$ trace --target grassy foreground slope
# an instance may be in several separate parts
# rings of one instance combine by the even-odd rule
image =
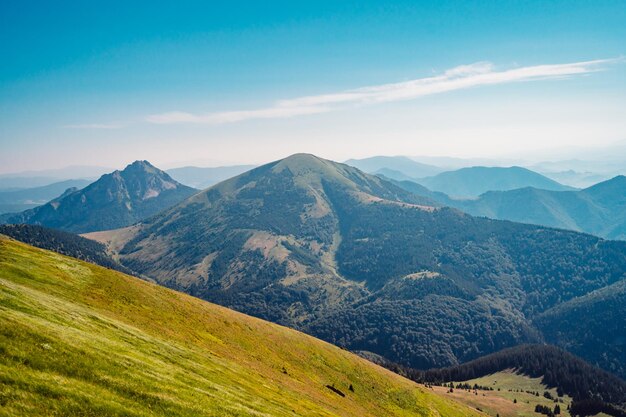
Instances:
[[[432,393],[401,377],[338,348],[298,332],[235,312],[114,271],[20,243],[0,235],[0,415],[193,416],[301,415],[376,416],[412,415],[471,416],[477,413],[455,402]]]

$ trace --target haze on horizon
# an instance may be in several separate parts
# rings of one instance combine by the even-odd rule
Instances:
[[[147,2],[112,2],[105,8],[82,2],[6,2],[0,5],[0,52],[5,64],[0,67],[0,174],[78,165],[121,167],[134,159],[146,159],[161,167],[263,163],[301,151],[340,161],[376,155],[442,156],[535,161],[575,158],[617,159],[626,157],[626,47],[626,7],[618,1],[448,2],[387,2],[317,2],[311,4],[239,2],[219,5],[200,2],[178,2],[156,9]]]

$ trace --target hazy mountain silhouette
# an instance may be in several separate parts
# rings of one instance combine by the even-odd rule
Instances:
[[[626,240],[626,177],[619,176],[579,191],[552,191],[529,187],[506,191],[489,191],[474,199],[454,199],[442,193],[436,193],[412,181],[397,181],[395,184],[411,192],[436,200],[441,204],[457,208],[473,215],[567,229],[594,234],[605,238]]]
[[[123,227],[138,222],[184,200],[198,191],[177,182],[164,172],[156,168],[146,161],[135,161],[123,170],[104,175],[95,182],[80,190],[72,190],[41,206],[4,218],[6,223],[19,223],[34,224],[79,233]]]
[[[558,183],[542,175],[522,167],[477,167],[479,166],[444,172],[432,177],[418,179],[415,181],[431,190],[445,193],[452,197],[466,198],[475,197],[489,191],[503,191],[528,187],[557,191],[572,190],[573,188]]]

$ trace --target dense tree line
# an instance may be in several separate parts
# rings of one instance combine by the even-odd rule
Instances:
[[[553,344],[566,345],[569,351],[580,356],[584,355],[587,361],[626,378],[626,279],[614,284],[562,304],[545,312],[534,319],[534,323],[546,336],[546,341]]]
[[[573,416],[578,416],[582,417],[593,416],[600,413],[604,413],[614,417],[626,417],[626,411],[622,408],[616,406],[599,400],[592,399],[590,400],[585,400],[574,402],[570,409],[570,414]]]
[[[514,369],[520,373],[534,378],[542,376],[542,383],[551,388],[556,388],[560,395],[564,394],[572,397],[576,406],[575,410],[583,410],[585,404],[610,404],[614,407],[626,408],[626,382],[615,376],[591,365],[579,358],[557,347],[546,345],[524,345],[503,350],[457,366],[425,371],[405,370],[406,375],[413,379],[421,382],[440,383],[451,381],[464,381],[477,378],[507,369]]]
[[[545,405],[537,404],[535,408],[535,412],[538,413],[543,414],[549,417],[554,417],[561,414],[560,406],[557,403],[553,408]]]
[[[445,208],[429,212],[386,203],[358,204],[345,194],[330,188],[329,193],[340,216],[340,227],[343,239],[337,255],[338,264],[343,275],[356,280],[365,280],[370,288],[379,289],[390,280],[421,270],[437,271],[454,280],[459,287],[478,294],[489,288],[495,293],[512,299],[527,314],[532,316],[557,304],[621,280],[626,276],[626,242],[610,242],[588,235],[572,232],[473,217],[461,214],[453,209]]]
[[[422,299],[414,300],[365,300],[344,308],[339,308],[334,312],[307,324],[304,330],[332,343],[357,351],[368,351],[383,356],[391,361],[415,368],[426,369],[433,367],[454,365],[460,361],[467,361],[491,352],[530,341],[538,341],[538,336],[521,318],[504,308],[495,308],[486,300],[469,301],[447,296],[430,295]]]
[[[321,337],[357,350],[367,349],[409,366],[426,367],[424,357],[435,358],[437,366],[462,362],[518,343],[548,340],[563,346],[577,346],[576,353],[619,375],[625,376],[623,342],[617,339],[622,335],[624,296],[614,300],[612,311],[602,311],[599,302],[593,316],[582,315],[583,328],[576,327],[578,312],[571,310],[567,320],[542,320],[538,330],[531,319],[559,305],[626,279],[626,242],[609,242],[590,235],[468,216],[446,207],[432,212],[386,203],[359,204],[340,190],[330,187],[327,191],[339,216],[342,242],[337,253],[339,269],[343,276],[367,283],[367,287],[376,291],[369,301],[377,302],[366,307],[359,304],[325,316],[320,323],[312,325]],[[490,342],[482,346],[473,343],[470,336],[475,328]],[[458,303],[473,305],[474,319],[459,314]],[[419,270],[433,273],[431,279],[405,279]],[[393,348],[380,348],[394,333],[399,339]],[[424,329],[424,337],[412,338],[412,326]],[[365,344],[361,342],[370,327],[376,336]],[[576,340],[585,340],[584,334],[596,336],[580,347]],[[357,322],[360,326],[347,326],[342,318]],[[411,321],[402,318],[406,309],[412,312]],[[403,332],[395,333],[400,323],[408,323]],[[524,322],[519,331],[515,331],[516,322]],[[442,337],[446,347],[437,346]],[[489,311],[482,309],[482,304],[490,306]],[[430,312],[438,308],[441,316]],[[597,326],[603,320],[609,322],[603,326]],[[419,347],[410,346],[418,341]]]

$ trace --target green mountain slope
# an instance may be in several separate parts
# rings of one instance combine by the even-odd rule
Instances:
[[[559,305],[538,316],[535,320],[536,325],[547,335],[550,342],[563,346],[573,353],[580,355],[584,353],[589,362],[622,376],[626,375],[626,280],[622,280],[616,283]]]
[[[124,227],[144,219],[176,204],[198,191],[176,182],[168,175],[145,161],[136,161],[123,170],[104,175],[100,179],[81,190],[75,190],[49,202],[49,203],[4,219],[6,223],[21,223],[36,224],[67,231],[80,233]]]
[[[124,265],[165,285],[247,313],[296,328],[356,351],[369,351],[399,363],[418,368],[453,365],[520,343],[541,341],[545,336],[532,323],[532,317],[561,303],[622,279],[626,270],[626,243],[608,242],[589,235],[473,217],[453,209],[434,207],[431,199],[421,198],[377,177],[369,175],[354,168],[308,155],[296,155],[258,168],[206,190],[133,228],[109,233]]]
[[[528,187],[515,190],[500,192],[487,192],[475,200],[451,202],[453,206],[474,215],[482,215],[487,217],[562,228],[579,231],[583,230],[577,220],[581,216],[590,219],[604,214],[588,199],[581,199],[578,192],[556,192]]]
[[[0,237],[0,415],[6,415],[191,416],[298,416],[305,415],[328,416],[470,416],[478,413],[434,394],[401,377],[343,350],[295,331],[237,313],[129,276]]]
[[[444,172],[432,177],[422,178],[415,181],[434,191],[442,192],[454,197],[463,198],[475,197],[489,191],[503,191],[527,187],[550,190],[563,191],[572,189],[533,171],[520,167],[470,167],[457,170]]]

